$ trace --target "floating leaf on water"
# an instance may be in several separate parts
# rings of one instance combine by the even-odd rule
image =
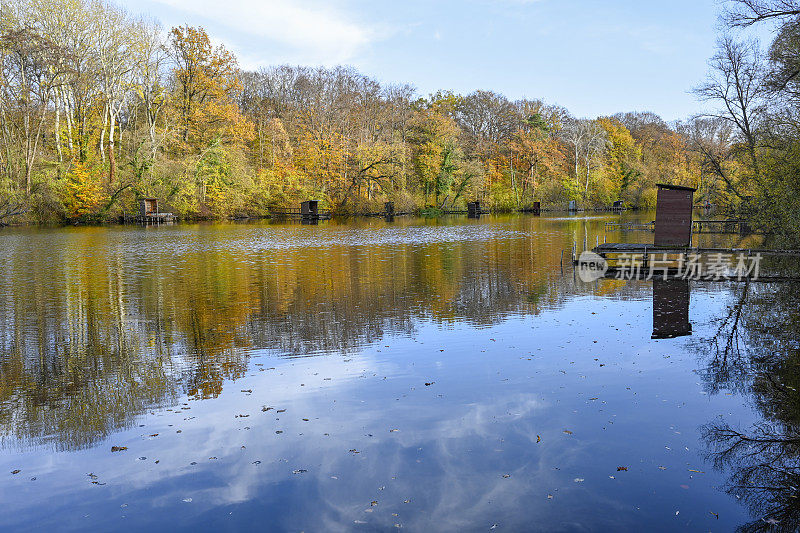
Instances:
[[[435,381],[431,381],[433,382],[425,382],[425,386],[429,386],[435,383]]]
[[[256,465],[261,464],[261,461],[259,460],[255,460],[257,461],[253,461],[252,464]]]
[[[703,471],[701,471],[693,469],[688,469],[689,472],[702,473],[706,473]]]
[[[21,472],[22,471],[18,469],[14,469],[16,470],[10,471],[12,472],[10,473],[15,475]]]
[[[624,466],[618,466],[617,469],[617,471],[628,471],[628,467]]]
[[[537,444],[541,441],[541,437],[538,435],[537,434],[537,438],[536,442]]]
[[[349,452],[352,453],[356,454],[361,453],[358,450],[354,449],[350,449]]]
[[[378,501],[376,500],[370,502],[370,506],[376,506],[378,505]]]
[[[553,495],[552,494],[548,494],[547,497],[548,500],[553,499]]]
[[[508,478],[512,476],[509,474],[503,474],[502,477],[504,478]]]
[[[261,410],[262,412],[266,412],[275,408],[272,407],[262,406]]]
[[[293,471],[293,474],[300,474],[305,473],[308,471],[305,469],[298,469]]]
[[[569,430],[563,430],[563,433],[571,435],[572,433],[573,435],[573,432]]]
[[[277,412],[275,413],[282,413],[286,411],[286,409],[280,409],[275,411]]]
[[[575,478],[574,481],[575,482],[577,483],[585,481],[584,480],[584,478]]]
[[[187,503],[191,503],[193,501],[191,497],[187,498],[186,498],[182,500],[183,502]]]
[[[252,390],[250,389],[246,389],[248,390],[241,390],[242,393],[252,393]]]
[[[111,449],[112,452],[117,452],[126,450],[129,448],[126,446],[112,446]]]
[[[667,468],[663,466],[658,466],[658,469],[662,470],[666,470]]]
[[[712,511],[709,511],[709,513],[715,517],[717,519],[719,519],[719,515],[716,513]]]

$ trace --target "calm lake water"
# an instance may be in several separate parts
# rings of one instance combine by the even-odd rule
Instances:
[[[795,529],[800,521],[800,286],[791,283],[689,283],[678,285],[606,279],[584,284],[568,261],[573,242],[652,242],[651,232],[606,233],[604,223],[619,216],[504,216],[500,217],[334,221],[313,225],[270,223],[1,230],[0,240],[0,530],[110,530],[429,531],[587,531]],[[752,246],[752,240],[727,235],[713,243]],[[677,324],[691,335],[657,339]],[[653,220],[645,214],[622,217],[627,220]],[[663,301],[679,310],[663,312]]]

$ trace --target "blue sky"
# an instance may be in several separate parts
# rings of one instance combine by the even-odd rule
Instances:
[[[574,115],[592,117],[622,111],[654,111],[667,120],[687,118],[701,109],[689,90],[703,80],[720,30],[718,0],[673,0],[668,2],[613,0],[403,0],[394,2],[349,0],[125,0],[119,2],[132,13],[148,15],[160,20],[166,29],[179,24],[199,25],[237,54],[243,67],[252,68],[285,63],[311,65],[349,64],[385,83],[412,83],[423,96],[440,88],[465,93],[478,89],[492,89],[512,98],[537,98],[567,107]],[[770,32],[760,30],[766,41]]]

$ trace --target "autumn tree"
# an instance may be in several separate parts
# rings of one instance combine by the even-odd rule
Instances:
[[[184,143],[195,148],[206,146],[213,140],[218,138],[227,141],[248,140],[252,135],[252,126],[243,119],[234,99],[242,89],[237,62],[233,54],[221,46],[213,47],[207,34],[202,28],[184,26],[174,28],[169,32],[170,48],[175,65],[173,73],[177,86],[176,103],[178,107],[180,136]]]

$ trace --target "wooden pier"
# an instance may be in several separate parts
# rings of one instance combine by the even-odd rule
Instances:
[[[744,220],[738,219],[727,219],[723,220],[693,220],[693,233],[700,234],[705,233],[728,234],[744,234],[751,233],[750,226]]]
[[[654,231],[655,227],[655,222],[643,223],[635,223],[629,222],[625,223],[621,222],[605,222],[605,231],[611,231],[615,230],[624,231]]]

